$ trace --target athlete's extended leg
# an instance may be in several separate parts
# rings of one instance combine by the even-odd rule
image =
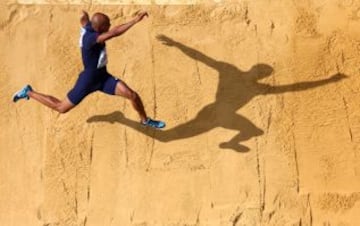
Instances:
[[[117,82],[115,93],[117,95],[122,96],[130,100],[132,105],[134,108],[138,113],[141,120],[141,122],[145,122],[147,120],[147,116],[145,110],[144,111],[144,106],[140,97],[137,93],[130,88],[122,81],[121,82]]]
[[[122,81],[118,81],[116,85],[115,91],[115,95],[123,96],[124,97],[130,100],[134,108],[138,113],[142,124],[157,128],[161,128],[165,127],[165,123],[161,121],[158,121],[148,118],[144,109],[144,106],[142,101],[139,95],[129,87],[128,88],[127,84]]]
[[[60,113],[65,113],[72,109],[75,105],[71,103],[71,102],[67,97],[63,100],[62,101],[52,96],[39,93],[33,90],[31,91],[29,91],[28,94],[29,97],[34,99],[46,106]]]

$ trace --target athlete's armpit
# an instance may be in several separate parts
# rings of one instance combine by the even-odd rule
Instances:
[[[103,43],[108,40],[117,36],[119,36],[119,34],[118,34],[112,30],[109,31],[104,33],[103,33],[97,36],[96,42],[99,43]]]

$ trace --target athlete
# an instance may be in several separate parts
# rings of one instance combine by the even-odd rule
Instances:
[[[34,99],[44,105],[60,113],[65,113],[69,111],[77,105],[88,95],[96,91],[100,91],[112,95],[122,96],[130,100],[134,108],[140,116],[141,124],[156,128],[161,128],[165,127],[165,122],[154,120],[147,116],[140,96],[128,86],[125,82],[120,80],[109,74],[106,67],[107,61],[106,47],[105,42],[124,33],[137,23],[141,21],[144,17],[148,16],[148,12],[139,12],[130,22],[116,26],[110,30],[110,20],[108,16],[102,13],[95,13],[90,20],[87,12],[83,11],[80,19],[81,29],[80,45],[84,69],[80,74],[76,83],[72,90],[70,90],[64,100],[60,100],[52,96],[43,94],[36,91],[29,85],[27,85],[13,96],[13,101],[16,102],[21,99]]]

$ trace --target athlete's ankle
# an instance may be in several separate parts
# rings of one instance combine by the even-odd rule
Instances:
[[[146,117],[141,117],[140,122],[143,124],[145,124],[148,120],[150,118]]]

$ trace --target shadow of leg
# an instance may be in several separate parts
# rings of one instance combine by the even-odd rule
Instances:
[[[253,123],[244,117],[240,115],[235,114],[235,116],[226,118],[222,124],[224,128],[226,128],[241,131],[230,140],[228,142],[224,142],[219,145],[220,148],[225,149],[231,149],[238,152],[248,152],[250,149],[247,147],[238,143],[248,140],[254,137],[262,135],[264,132],[260,129],[256,127]]]
[[[105,115],[99,115],[90,117],[87,121],[88,123],[101,122],[107,122],[112,124],[116,122],[116,123],[120,123],[136,130],[137,131],[162,142],[170,142],[170,141],[188,138],[204,133],[218,126],[213,119],[214,111],[214,105],[210,104],[202,109],[195,118],[183,124],[177,126],[168,130],[155,130],[152,128],[144,127],[138,122],[125,118],[122,112],[118,111]]]
[[[105,122],[113,124],[114,123],[119,123],[127,126],[150,137],[154,137],[154,129],[152,128],[147,127],[143,126],[140,122],[134,121],[126,118],[123,113],[119,111],[115,111],[115,112],[109,114],[103,115],[96,115],[91,117],[87,119],[87,122],[90,123]]]
[[[228,142],[226,142],[220,143],[219,147],[222,149],[231,149],[237,152],[241,152],[244,153],[250,151],[250,150],[247,146],[239,144],[240,143],[230,141]]]
[[[101,122],[107,122],[112,124],[116,122],[123,123],[126,119],[123,113],[119,111],[115,111],[115,112],[105,115],[96,115],[89,118],[87,120],[88,123]]]
[[[246,137],[245,135],[240,132],[230,140],[227,142],[223,142],[219,144],[219,147],[223,149],[231,149],[238,152],[248,152],[250,149],[244,145],[241,145],[240,142],[243,141],[250,139],[250,137]]]
[[[193,137],[198,135],[209,131],[214,128],[218,126],[214,119],[215,111],[214,104],[209,104],[202,109],[196,116],[196,117],[189,121],[168,130],[161,131],[156,135],[159,140],[165,142]]]

